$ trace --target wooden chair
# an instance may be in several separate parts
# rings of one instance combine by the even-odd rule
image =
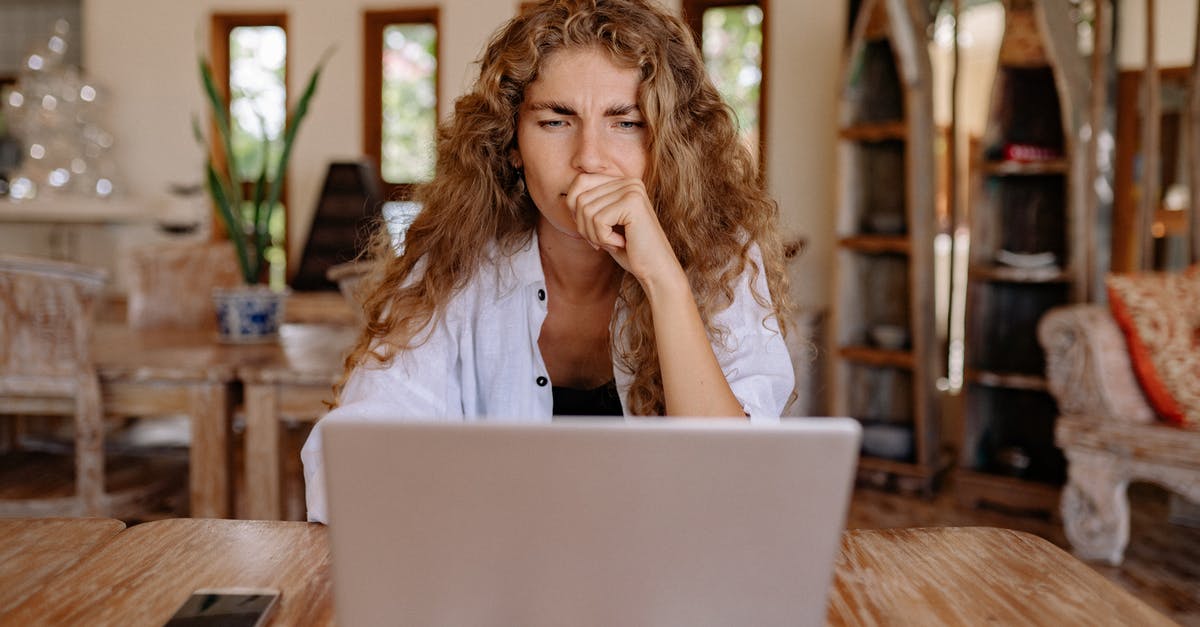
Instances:
[[[211,295],[214,287],[231,287],[239,284],[241,279],[232,242],[199,242],[192,241],[148,245],[132,250],[130,256],[127,323],[135,329],[158,328],[215,328],[215,311]]]
[[[75,492],[74,496],[0,501],[0,516],[105,515],[102,403],[98,376],[91,359],[90,342],[96,303],[108,278],[104,271],[63,262],[0,255],[0,381],[0,413],[22,415],[74,415]]]

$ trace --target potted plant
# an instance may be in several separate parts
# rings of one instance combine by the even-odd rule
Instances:
[[[267,284],[267,251],[271,244],[269,228],[272,216],[279,204],[284,176],[298,130],[306,115],[328,53],[320,60],[310,76],[300,98],[287,114],[282,146],[277,154],[271,154],[269,139],[264,128],[262,137],[263,165],[254,182],[249,198],[243,195],[243,180],[232,142],[229,103],[217,89],[210,62],[202,56],[198,60],[200,77],[216,133],[216,141],[208,141],[198,121],[193,120],[193,131],[206,152],[205,186],[226,233],[232,243],[244,284],[235,288],[217,288],[213,294],[221,340],[231,342],[274,341],[284,316],[287,290],[274,291]]]

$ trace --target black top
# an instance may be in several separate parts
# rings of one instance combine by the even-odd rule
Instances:
[[[614,379],[600,386],[592,389],[577,389],[564,387],[552,386],[554,416],[622,416],[623,412]]]

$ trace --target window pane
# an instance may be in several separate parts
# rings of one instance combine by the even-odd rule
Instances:
[[[436,111],[437,29],[433,24],[392,24],[385,28],[383,34],[382,86],[381,173],[383,180],[390,183],[416,183],[428,181],[433,177],[435,159],[434,148],[437,115]]]
[[[753,5],[709,8],[703,12],[703,53],[708,71],[717,88],[736,115],[743,140],[757,160],[759,148],[759,107],[762,78],[762,31],[763,13],[761,7]]]
[[[264,163],[264,137],[269,140],[270,163],[268,176],[275,177],[274,166],[281,148],[286,112],[285,68],[286,64],[286,34],[282,28],[275,26],[234,27],[230,34],[230,83],[233,151],[238,165],[238,175],[244,180],[257,180]]]

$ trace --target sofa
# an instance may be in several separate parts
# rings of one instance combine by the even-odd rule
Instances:
[[[1129,538],[1130,518],[1126,488],[1132,480],[1156,483],[1193,503],[1200,502],[1200,430],[1163,423],[1148,400],[1134,367],[1126,337],[1107,305],[1079,304],[1052,309],[1040,320],[1038,331],[1039,339],[1046,352],[1048,388],[1058,403],[1059,413],[1055,429],[1055,442],[1064,452],[1068,462],[1067,483],[1062,493],[1061,509],[1066,535],[1077,557],[1120,565]]]

